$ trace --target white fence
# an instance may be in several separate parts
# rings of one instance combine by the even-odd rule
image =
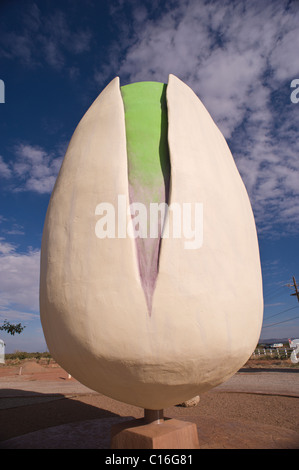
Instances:
[[[271,357],[281,359],[289,358],[293,350],[294,349],[286,348],[256,348],[251,357],[254,358],[263,357],[261,356],[267,357]]]

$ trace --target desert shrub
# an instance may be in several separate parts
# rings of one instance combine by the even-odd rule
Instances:
[[[35,359],[39,360],[43,358],[51,359],[51,356],[49,352],[31,352],[31,353],[20,351],[15,351],[14,353],[6,354],[5,357],[8,360],[16,360]]]

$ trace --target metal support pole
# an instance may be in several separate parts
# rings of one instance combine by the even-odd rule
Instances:
[[[144,409],[144,419],[147,424],[151,423],[160,424],[164,422],[164,410],[158,410]]]

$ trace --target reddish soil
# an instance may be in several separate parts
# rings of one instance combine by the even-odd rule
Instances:
[[[58,381],[67,379],[69,380],[76,380],[72,378],[68,379],[68,373],[63,370],[56,362],[52,362],[48,365],[44,364],[42,365],[34,360],[26,360],[21,362],[17,365],[7,365],[0,367],[0,377],[10,377],[18,375],[23,377],[23,380],[35,380]]]
[[[295,397],[218,391],[212,391],[202,395],[198,406],[192,408],[172,407],[164,411],[166,416],[196,423],[201,448],[227,448],[237,449],[242,448],[259,449],[299,449],[299,399]],[[98,393],[83,393],[53,398],[43,395],[44,402],[30,396],[30,404],[9,404],[0,408],[0,421],[5,424],[0,433],[0,442],[36,431],[43,432],[47,429],[57,429],[55,445],[59,448],[68,448],[69,443],[64,444],[63,436],[67,437],[64,426],[83,423],[87,420],[102,420],[103,424],[107,418],[129,417],[139,418],[144,414],[142,409],[113,400]],[[69,382],[77,383],[74,378],[68,378],[68,374],[53,361],[49,364],[42,365],[33,360],[27,360],[15,365],[0,366],[0,379],[6,377],[14,380],[17,375],[24,382],[30,381],[63,383]],[[244,368],[259,367],[268,368],[272,366],[279,368],[291,366],[284,361],[277,361],[273,364],[268,360],[253,361],[247,363]],[[86,445],[82,435],[81,440],[75,447]],[[2,398],[3,402],[14,399]],[[89,445],[94,445],[89,437]]]

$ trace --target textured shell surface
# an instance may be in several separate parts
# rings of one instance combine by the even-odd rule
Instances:
[[[249,198],[226,141],[202,103],[192,90],[174,75],[170,75],[166,89],[170,175],[168,204],[202,203],[203,212],[203,241],[199,249],[186,249],[184,237],[167,237],[161,241],[157,276],[152,294],[150,313],[138,265],[138,250],[133,237],[98,238],[95,233],[96,216],[95,209],[99,203],[104,202],[116,208],[121,194],[129,207],[128,161],[124,105],[118,77],[114,79],[101,93],[82,118],[71,139],[49,203],[42,238],[40,284],[40,314],[45,337],[49,350],[58,363],[75,378],[90,388],[118,400],[148,409],[161,409],[187,400],[223,382],[237,371],[249,358],[259,339],[263,312],[262,280],[257,235]],[[132,214],[125,212],[126,223],[130,224]],[[169,210],[166,223],[171,224],[173,215]]]

